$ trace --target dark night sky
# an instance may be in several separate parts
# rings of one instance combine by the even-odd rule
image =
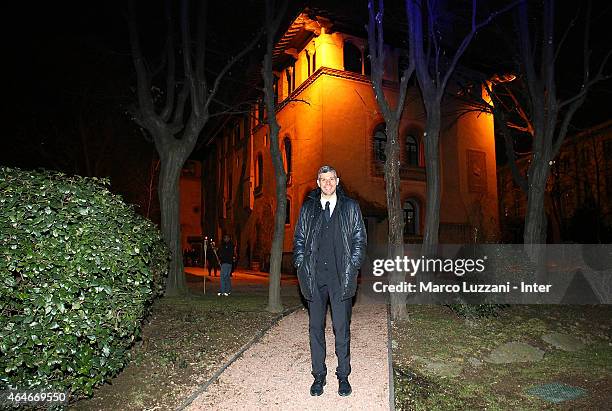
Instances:
[[[132,101],[130,86],[134,84],[134,74],[129,52],[125,1],[114,0],[101,2],[80,2],[74,1],[27,3],[5,14],[5,18],[14,23],[4,26],[4,36],[8,58],[4,61],[10,72],[5,90],[9,105],[7,126],[0,157],[0,164],[16,162],[15,152],[21,150],[6,150],[6,145],[14,135],[28,136],[32,122],[42,123],[43,129],[54,123],[57,128],[74,127],[74,111],[78,109],[83,94],[87,94],[95,104],[94,109],[107,110],[120,114],[125,106]],[[262,2],[253,0],[244,2],[222,2],[214,20],[216,37],[211,41],[218,53],[229,53],[243,34],[253,30],[258,23],[253,18],[243,21],[237,20],[237,9],[250,9],[250,16],[260,14]],[[579,112],[576,122],[579,128],[608,119],[611,113],[609,102],[612,94],[609,81],[593,89],[584,108]],[[153,49],[161,42],[165,30],[160,8],[141,7],[143,28],[146,43]],[[605,2],[595,2],[597,11],[594,22],[593,47],[597,50],[596,57],[610,44],[606,22],[611,20],[611,7]],[[566,75],[566,67],[576,63],[576,57],[565,59],[567,64],[559,70],[560,75]],[[480,52],[479,46],[487,41],[480,38],[468,55],[473,56]],[[235,44],[223,45],[223,38]],[[148,5],[158,2],[139,2]],[[27,163],[37,162],[31,158]]]

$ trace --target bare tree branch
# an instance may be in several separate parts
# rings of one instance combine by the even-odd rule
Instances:
[[[554,59],[555,63],[565,42],[579,15],[578,12],[572,19],[571,21],[566,28],[557,47],[557,49],[555,53]]]
[[[528,193],[528,188],[527,181],[521,174],[518,168],[515,150],[513,140],[508,128],[524,129],[520,131],[528,132],[530,126],[524,127],[520,127],[516,126],[506,119],[505,111],[498,107],[504,104],[495,91],[491,83],[487,81],[483,83],[490,98],[494,100],[490,106],[496,128],[504,139],[504,145],[505,151],[514,181],[520,187],[523,192]],[[504,87],[513,100],[515,107],[523,111],[518,101],[512,92],[506,87]],[[528,120],[526,124],[531,124]]]
[[[219,88],[221,82],[226,73],[228,72],[231,67],[249,52],[252,50],[259,41],[263,33],[263,30],[259,30],[256,34],[239,53],[234,56],[229,60],[216,77],[211,90],[207,97],[207,100],[204,106],[204,111],[208,111],[210,104],[215,96]]]
[[[518,20],[519,44],[519,49],[524,71],[525,71],[526,81],[529,91],[529,95],[532,99],[538,97],[537,86],[539,83],[535,73],[534,62],[532,51],[532,47],[528,25],[527,3],[523,2],[518,6],[519,16]],[[542,102],[536,101],[532,101],[532,106],[537,106]]]
[[[148,116],[155,117],[155,111],[150,89],[150,79],[145,64],[141,49],[137,27],[135,19],[134,4],[134,0],[130,0],[128,4],[130,12],[128,21],[129,25],[130,39],[133,63],[134,64],[137,76],[137,96],[139,104],[139,111],[143,111]],[[140,114],[136,116],[142,121]]]
[[[526,0],[521,0],[515,1],[502,8],[499,10],[488,15],[488,17],[479,23],[476,23],[476,0],[472,0],[472,7],[471,30],[464,38],[457,49],[445,74],[442,81],[436,84],[439,84],[438,93],[444,93],[445,88],[457,65],[459,60],[466,51],[474,36],[476,35],[477,31],[489,24],[496,17],[512,9],[520,3],[524,2]]]
[[[176,84],[175,73],[176,67],[174,45],[174,35],[173,37],[174,23],[172,13],[171,0],[166,0],[166,21],[167,25],[166,46],[166,51],[165,58],[168,65],[166,79],[166,103],[160,114],[161,119],[167,122],[171,116],[175,101],[174,102],[175,96]]]
[[[184,120],[183,120],[185,109],[185,105],[188,98],[190,94],[190,88],[187,83],[183,82],[182,86],[177,99],[176,100],[176,106],[174,109],[174,115],[170,126],[175,134],[179,131],[184,127]]]
[[[189,17],[189,0],[181,0],[181,15],[180,20],[181,24],[182,45],[183,63],[185,75],[185,81],[189,84],[191,100],[191,113],[197,115],[202,112],[198,94],[196,87],[196,79],[193,72],[191,57],[191,41]],[[199,24],[205,24],[205,22],[199,22]]]
[[[200,22],[207,22],[208,5],[208,1],[199,1],[199,7],[198,20],[200,24],[198,24],[196,50],[196,63],[195,78],[198,95],[198,102],[204,102],[208,99],[207,92],[207,83],[205,73],[206,30],[206,26]]]

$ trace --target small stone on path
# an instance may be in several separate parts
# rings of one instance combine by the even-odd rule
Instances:
[[[542,336],[542,339],[546,342],[559,349],[565,351],[577,351],[583,349],[585,345],[580,339],[571,335],[554,332]]]
[[[525,343],[517,342],[508,342],[494,349],[485,360],[490,363],[499,364],[522,362],[533,362],[540,361],[543,357],[544,351]]]

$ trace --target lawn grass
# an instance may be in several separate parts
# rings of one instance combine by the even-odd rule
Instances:
[[[501,311],[499,316],[466,321],[445,306],[409,305],[409,319],[393,322],[393,356],[395,375],[396,409],[401,410],[491,409],[495,410],[584,409],[605,409],[612,406],[612,306],[511,306]],[[524,342],[543,350],[545,356],[540,362],[505,364],[494,364],[483,361],[493,349],[502,344],[511,341]],[[578,399],[563,402],[555,405],[524,393],[525,388],[552,382],[559,382],[587,389],[587,395]],[[542,340],[541,336],[550,332],[562,332],[581,338],[587,345],[583,350],[568,352],[554,348]],[[460,370],[458,377],[441,376],[429,370],[425,364],[432,361],[452,364]]]

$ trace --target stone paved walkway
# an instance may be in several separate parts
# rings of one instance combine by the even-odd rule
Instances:
[[[308,341],[308,313],[304,308],[284,318],[257,343],[247,350],[244,355],[227,368],[217,381],[191,403],[188,410],[339,410],[389,410],[389,377],[387,339],[387,315],[386,306],[362,302],[354,306],[351,328],[351,358],[352,372],[349,379],[354,391],[349,397],[340,397],[337,393],[337,380],[334,374],[337,362],[334,352],[334,339],[329,312],[326,329],[328,381],[323,396],[311,397],[308,390],[313,380],[310,372],[310,355]]]

